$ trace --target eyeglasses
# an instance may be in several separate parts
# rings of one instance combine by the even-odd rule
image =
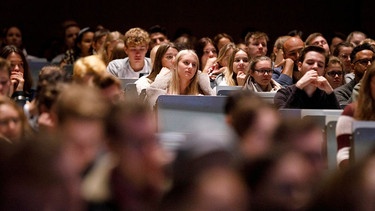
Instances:
[[[372,63],[373,59],[360,59],[356,61],[352,64],[354,64],[359,63],[364,66],[368,65],[370,61],[370,65]]]
[[[330,71],[326,73],[328,76],[335,77],[336,75],[341,76],[343,75],[343,71],[337,70],[332,70],[334,71]]]
[[[265,73],[269,74],[269,75],[273,73],[273,70],[272,69],[260,70],[255,70],[257,69],[253,70],[257,72],[260,74],[264,75]]]

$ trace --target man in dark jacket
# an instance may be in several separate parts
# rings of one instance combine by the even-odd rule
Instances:
[[[327,58],[325,50],[318,46],[307,46],[302,50],[298,65],[298,69],[301,73],[302,77],[297,82],[297,83],[278,90],[274,98],[274,104],[279,108],[288,108],[311,109],[341,109],[332,88],[329,83],[324,77],[324,70],[327,63]]]

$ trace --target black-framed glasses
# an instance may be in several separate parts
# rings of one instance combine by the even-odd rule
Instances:
[[[273,70],[271,69],[259,70],[255,69],[254,71],[258,72],[260,74],[264,75],[265,73],[269,74],[269,75],[273,73]]]
[[[354,62],[354,64],[358,63],[364,66],[368,65],[370,61],[371,64],[373,60],[372,58],[370,59],[360,59]]]
[[[330,71],[326,73],[328,76],[335,77],[337,74],[339,77],[343,75],[343,71],[339,70],[333,70],[331,71]]]

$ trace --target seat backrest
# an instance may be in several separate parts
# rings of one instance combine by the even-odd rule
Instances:
[[[277,92],[254,92],[257,94],[264,100],[272,104],[274,104],[274,97],[276,93]]]
[[[332,171],[336,170],[337,166],[336,156],[337,152],[336,131],[336,125],[337,121],[343,110],[337,109],[338,110],[324,109],[280,109],[279,111],[283,119],[284,118],[307,118],[312,120],[318,123],[324,132],[325,138],[324,136],[326,142],[323,148],[327,158],[328,170]]]
[[[350,160],[351,162],[355,162],[361,159],[371,151],[375,146],[375,121],[353,121],[352,128],[352,141],[351,146],[352,146],[350,154]]]
[[[242,86],[226,86],[218,85],[220,86],[216,86],[216,94],[219,95],[223,95],[225,96],[229,94],[233,91],[240,90],[242,89]]]
[[[127,83],[124,90],[127,97],[128,96],[133,98],[138,96],[138,94],[136,84],[132,83]]]
[[[201,126],[207,128],[207,131],[212,133],[219,132],[221,133],[227,127],[224,114],[224,105],[226,100],[226,96],[207,96],[173,95],[160,95],[157,101],[157,110],[158,126],[159,132],[177,132],[188,133],[195,130],[196,128]]]
[[[45,66],[50,65],[50,62],[49,62],[45,60],[28,60],[29,68],[32,76],[33,82],[33,86],[32,88],[36,89],[37,84],[39,77],[39,73],[41,69]]]
[[[132,83],[134,83],[139,79],[135,78],[119,78],[119,79],[121,82],[121,86],[123,90],[125,90],[127,85],[127,84]]]

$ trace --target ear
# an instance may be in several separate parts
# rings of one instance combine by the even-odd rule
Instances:
[[[297,65],[298,69],[298,71],[300,71],[301,73],[302,62],[299,61]]]
[[[250,68],[248,71],[248,75],[252,77],[253,77],[254,73]]]

